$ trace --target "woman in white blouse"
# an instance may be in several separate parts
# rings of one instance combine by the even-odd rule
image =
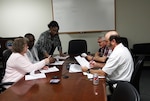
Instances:
[[[31,72],[31,71],[35,71],[43,68],[45,69],[49,67],[45,67],[47,66],[45,65],[55,61],[52,57],[50,58],[46,58],[38,62],[33,64],[34,63],[31,63],[26,54],[28,48],[27,41],[28,43],[28,39],[24,37],[20,38],[16,38],[14,41],[12,48],[13,53],[12,53],[7,61],[6,66],[5,74],[3,79],[2,82],[16,82],[22,78],[25,74]]]

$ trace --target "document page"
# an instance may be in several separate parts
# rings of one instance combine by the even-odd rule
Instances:
[[[87,66],[85,67],[90,68],[90,64],[85,58],[80,56],[76,56],[75,58],[80,65],[83,66]]]
[[[25,75],[25,80],[31,80],[43,78],[46,78],[46,75],[43,73],[38,73],[40,74],[35,74]]]
[[[51,63],[48,65],[63,65],[64,61],[55,61],[55,63]]]
[[[54,72],[60,71],[59,70],[56,66],[52,66],[54,67],[51,67],[45,70],[41,69],[43,70],[40,70],[41,73],[45,73]]]
[[[68,55],[63,57],[58,55],[53,58],[64,60],[68,58],[69,56]]]
[[[81,66],[77,64],[71,64],[69,70],[70,73],[81,72],[82,72]]]
[[[83,72],[83,75],[87,75],[88,80],[89,79],[93,78],[93,74],[85,72]],[[105,78],[105,76],[97,76],[100,78]]]

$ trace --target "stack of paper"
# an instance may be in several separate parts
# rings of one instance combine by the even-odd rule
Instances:
[[[71,64],[69,70],[70,73],[81,72],[82,72],[81,66],[77,64]]]
[[[93,74],[85,72],[83,72],[83,75],[87,75],[88,80],[89,79],[93,78]],[[105,76],[97,76],[100,78],[105,78]]]
[[[45,73],[54,72],[60,71],[59,70],[56,66],[52,66],[54,67],[51,67],[45,70],[41,69],[43,70],[40,70],[41,73]]]
[[[25,75],[25,80],[32,80],[42,78],[46,78],[46,75],[43,73],[39,73],[37,74],[33,74],[35,75],[31,74],[33,75],[29,74],[31,75]]]
[[[64,61],[55,61],[55,63],[51,63],[48,65],[63,65]]]
[[[60,56],[58,55],[53,58],[58,59],[64,60],[68,58],[70,56]]]
[[[43,78],[47,78],[46,77],[45,73],[54,72],[56,72],[60,70],[55,66],[52,67],[45,70],[40,70],[41,73],[39,73],[35,74],[35,71],[30,72],[30,74],[29,75],[25,75],[25,80],[31,80]]]

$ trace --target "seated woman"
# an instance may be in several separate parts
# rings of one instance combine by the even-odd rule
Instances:
[[[28,39],[23,37],[21,38],[16,38],[13,43],[12,50],[13,52],[8,59],[6,64],[6,68],[4,77],[2,81],[3,82],[16,82],[22,78],[27,73],[32,72],[30,71],[35,71],[43,68],[45,69],[49,68],[45,65],[55,61],[52,57],[46,58],[38,62],[33,64],[33,62],[32,64],[26,54],[28,47],[27,42],[28,44]]]

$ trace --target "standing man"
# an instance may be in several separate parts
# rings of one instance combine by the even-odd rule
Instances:
[[[58,30],[59,32],[59,26],[57,22],[55,21],[51,21],[48,25],[49,30],[46,31],[41,34],[36,44],[35,45],[38,51],[38,55],[40,60],[42,60],[44,58],[49,57],[49,55],[53,55],[54,52],[57,46],[60,56],[61,56],[65,55],[62,53],[62,49],[61,42],[60,40]]]

